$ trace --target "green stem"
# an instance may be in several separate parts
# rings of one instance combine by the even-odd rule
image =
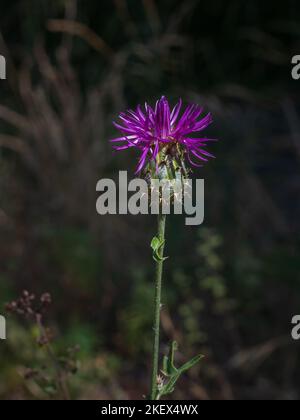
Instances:
[[[152,357],[153,359],[151,389],[150,399],[155,401],[157,393],[157,380],[158,374],[159,352],[160,330],[160,322],[161,300],[162,279],[164,258],[164,245],[165,237],[166,215],[159,215],[158,220],[158,237],[162,239],[163,244],[159,250],[159,258],[156,264],[155,295],[155,301],[154,324],[154,332],[153,353]]]

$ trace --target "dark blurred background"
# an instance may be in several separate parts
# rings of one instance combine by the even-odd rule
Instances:
[[[178,98],[201,104],[214,115],[214,123],[207,133],[221,141],[213,146],[217,159],[194,174],[206,181],[206,221],[201,227],[186,227],[181,217],[169,217],[166,268],[162,317],[162,350],[166,353],[169,340],[176,339],[179,344],[178,363],[201,352],[206,356],[202,363],[180,380],[173,399],[300,399],[299,345],[290,337],[292,315],[300,314],[299,235],[300,83],[291,78],[291,57],[300,53],[300,8],[297,0],[264,2],[173,0],[104,0],[100,1],[52,0],[1,0],[0,53],[7,58],[7,80],[0,83],[0,313],[6,315],[4,304],[16,299],[24,289],[38,296],[48,291],[53,298],[43,322],[52,330],[52,349],[61,364],[73,399],[141,399],[148,389],[152,332],[153,266],[149,244],[155,232],[156,222],[154,217],[111,216],[99,217],[95,211],[97,181],[104,177],[117,178],[119,169],[134,172],[137,156],[133,152],[114,154],[108,140],[116,135],[112,122],[120,112],[145,101],[153,102],[164,93],[174,105]],[[36,344],[37,326],[23,317],[11,315],[8,319],[8,340],[0,343],[0,399],[56,399],[60,397],[44,347]]]

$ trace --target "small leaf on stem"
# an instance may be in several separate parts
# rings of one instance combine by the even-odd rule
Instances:
[[[161,251],[164,245],[165,245],[165,241],[163,238],[155,236],[152,240],[151,245],[152,251],[153,249],[153,259],[157,262],[161,262],[166,260],[168,258],[161,256],[162,252]]]
[[[174,392],[175,386],[177,382],[181,375],[201,361],[204,356],[198,355],[193,358],[178,368],[175,367],[174,361],[175,353],[178,348],[177,342],[173,341],[171,344],[168,356],[164,356],[163,363],[163,367],[162,372],[165,377],[169,379],[165,384],[160,387],[157,391],[156,399],[159,400],[163,396],[168,395]]]

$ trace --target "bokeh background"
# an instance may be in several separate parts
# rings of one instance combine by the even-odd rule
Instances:
[[[117,178],[119,169],[134,172],[137,156],[133,153],[113,154],[108,140],[116,135],[111,123],[120,111],[146,101],[153,102],[164,93],[174,104],[180,96],[186,101],[203,104],[214,116],[214,124],[206,133],[221,140],[212,147],[218,158],[194,175],[206,181],[206,221],[201,227],[186,227],[181,217],[171,217],[168,222],[167,254],[171,256],[166,265],[162,319],[162,351],[166,353],[168,343],[175,338],[179,344],[178,363],[201,352],[206,359],[180,380],[173,399],[300,399],[299,345],[291,339],[291,318],[300,312],[299,235],[300,83],[291,78],[291,57],[300,53],[300,8],[297,0],[264,2],[173,0],[103,0],[99,1],[53,0],[1,0],[0,53],[6,56],[8,79],[0,84],[0,313],[5,314],[5,304],[16,299],[24,289],[38,297],[46,292],[51,294],[52,302],[43,318],[46,328],[50,330],[55,363],[42,345],[35,342],[39,335],[36,323],[13,314],[8,317],[8,341],[0,343],[0,399],[60,399],[62,387],[57,387],[57,375],[63,378],[73,399],[141,399],[148,389],[152,332],[153,267],[149,245],[157,224],[154,217],[111,216],[99,217],[95,211],[97,181],[104,177]]]

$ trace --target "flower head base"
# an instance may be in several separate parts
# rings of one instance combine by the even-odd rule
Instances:
[[[118,151],[134,148],[140,149],[141,154],[136,173],[139,173],[147,167],[147,171],[153,175],[158,173],[163,169],[164,172],[171,172],[171,178],[176,178],[176,172],[180,171],[186,173],[185,162],[186,158],[192,166],[200,167],[214,156],[205,150],[207,143],[215,140],[204,138],[194,137],[195,133],[200,132],[209,126],[212,122],[212,118],[211,113],[200,119],[200,117],[204,109],[197,105],[189,105],[180,117],[182,105],[182,100],[171,110],[167,99],[163,96],[156,104],[154,109],[146,103],[144,111],[139,105],[135,111],[129,110],[125,113],[120,114],[121,123],[114,123],[115,127],[120,130],[122,136],[112,140],[113,143],[120,143],[113,148]]]

